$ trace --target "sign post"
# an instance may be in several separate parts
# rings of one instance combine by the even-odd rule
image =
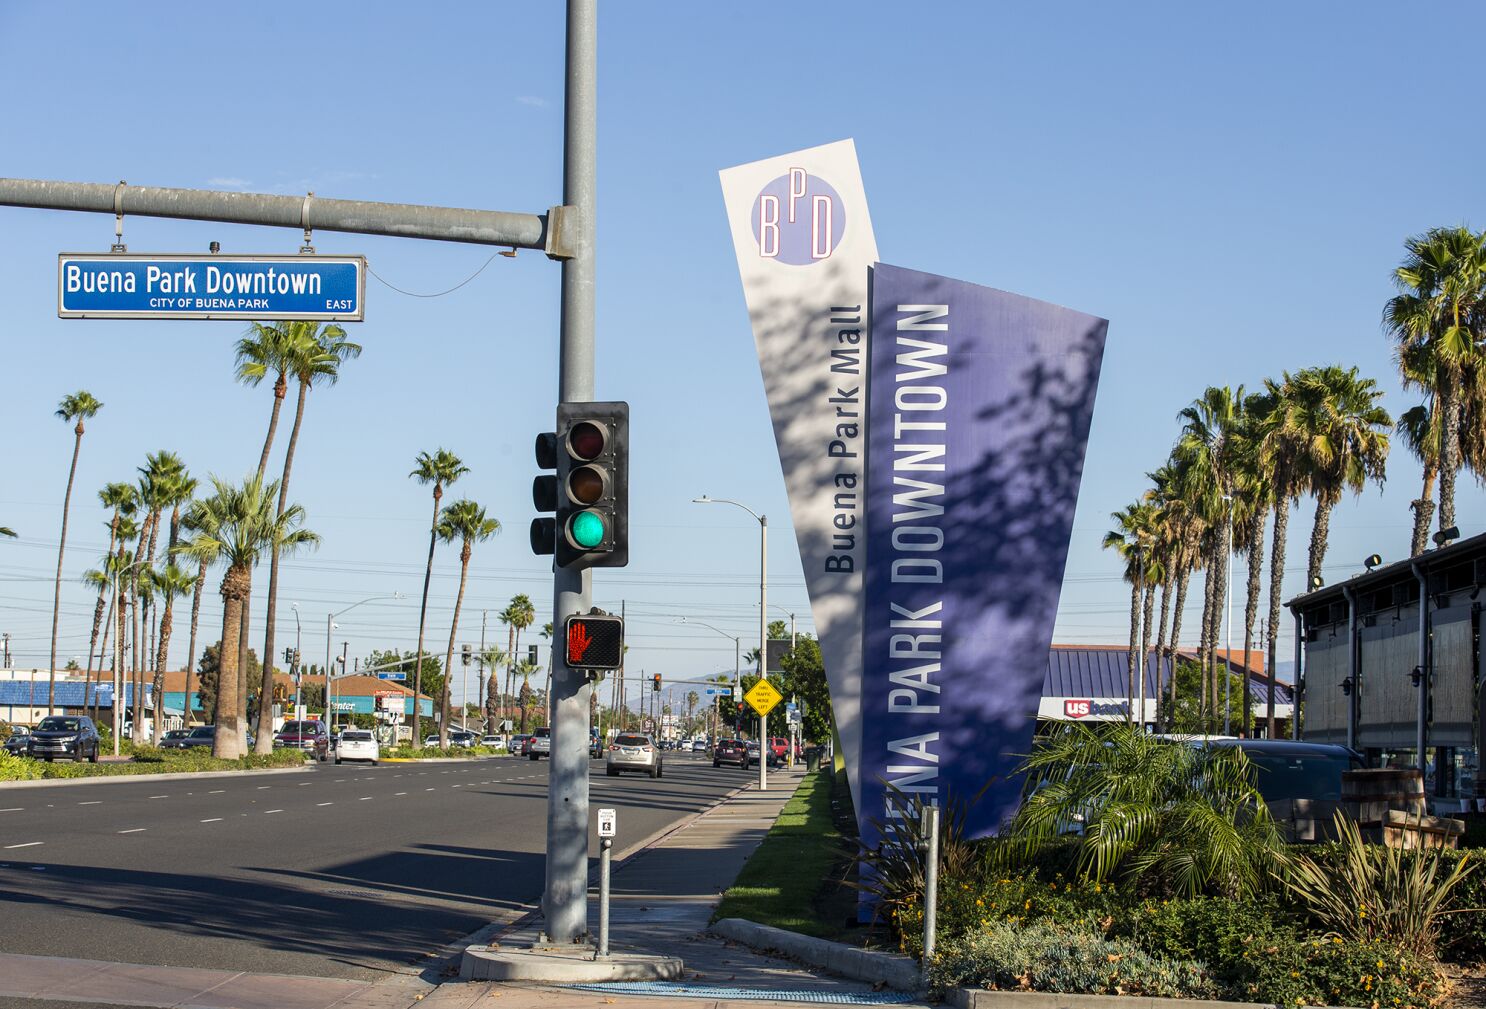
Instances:
[[[609,955],[609,932],[611,861],[612,842],[617,833],[617,811],[612,808],[600,808],[597,812],[597,830],[600,841],[600,910],[598,947],[595,959],[607,959]]]

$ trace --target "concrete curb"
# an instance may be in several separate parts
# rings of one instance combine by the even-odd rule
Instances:
[[[131,782],[184,780],[220,777],[230,775],[298,774],[310,771],[312,766],[307,764],[301,767],[250,769],[228,769],[211,771],[150,773],[88,776],[76,778],[69,778],[11,781],[0,782],[0,790],[13,789],[109,783],[114,784]]]
[[[917,962],[902,955],[865,950],[844,944],[804,935],[738,918],[727,918],[714,923],[709,930],[714,934],[764,952],[777,953],[850,979],[885,985],[900,991],[920,992],[924,987]],[[1028,1006],[1027,1009],[1058,1009],[1053,1006]],[[1121,1009],[1126,1009],[1130,1000],[1121,999]],[[1214,1009],[1216,1003],[1202,1003],[1210,1009]],[[969,1004],[963,1009],[975,1009]]]
[[[1009,991],[998,991],[970,988],[957,988],[946,993],[946,1003],[959,1009],[1283,1009],[1270,1004],[1201,1000],[1191,999]]]
[[[485,980],[558,984],[577,984],[634,981],[673,981],[682,978],[683,964],[679,958],[629,953],[615,953],[605,960],[598,960],[592,947],[536,947],[529,949],[493,950],[479,945],[466,948],[461,960],[459,977],[463,980]]]

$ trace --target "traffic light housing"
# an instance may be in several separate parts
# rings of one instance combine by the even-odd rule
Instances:
[[[662,675],[658,673],[652,675],[652,688],[653,692],[658,692],[661,690],[662,680]]]
[[[540,516],[531,523],[530,540],[535,555],[554,554],[556,566],[580,570],[592,567],[622,567],[628,564],[628,481],[629,405],[623,401],[558,404],[556,431],[538,434],[535,445],[537,467],[557,471],[534,478],[533,505],[538,512],[556,512],[553,517]]]
[[[564,634],[564,656],[566,665],[573,669],[601,671],[615,670],[621,667],[624,653],[623,637],[624,623],[621,617],[595,610],[588,614],[573,615],[567,618]]]
[[[469,644],[463,644],[461,647],[461,657],[462,665],[467,667],[471,664],[472,658],[472,646]]]

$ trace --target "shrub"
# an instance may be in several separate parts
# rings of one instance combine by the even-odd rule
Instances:
[[[1413,953],[1377,940],[1361,942],[1330,936],[1255,948],[1245,952],[1235,984],[1234,997],[1285,1006],[1354,1006],[1372,1009],[1422,1009],[1439,1004],[1445,994],[1445,987],[1435,965]]]
[[[1441,858],[1453,868],[1454,864],[1468,860],[1476,864],[1476,869],[1454,887],[1440,912],[1438,923],[1438,950],[1445,958],[1458,963],[1486,963],[1486,871],[1480,868],[1482,860],[1486,860],[1486,849],[1441,851]]]
[[[34,780],[41,777],[42,766],[32,760],[15,756],[4,750],[0,750],[0,781]]]
[[[1217,997],[1218,989],[1198,963],[1151,954],[1127,939],[1108,939],[1093,929],[1042,922],[1026,925],[999,920],[969,934],[945,943],[929,966],[928,975],[931,986],[941,989],[965,985],[995,989],[1072,993],[1203,998]]]
[[[1118,723],[1101,726],[1069,725],[1040,739],[1022,768],[1031,787],[1012,824],[1009,835],[1020,844],[998,846],[1002,856],[1034,852],[1071,839],[1076,846],[1078,872],[1101,882],[1120,876],[1190,896],[1213,890],[1234,897],[1249,897],[1268,883],[1266,868],[1282,846],[1279,833],[1256,786],[1254,773],[1241,748],[1199,747],[1165,741]]]
[[[908,795],[890,784],[886,787],[888,804],[903,815],[872,821],[880,840],[875,850],[861,849],[857,855],[860,882],[849,884],[873,897],[878,914],[892,918],[908,906],[922,901],[924,886],[924,868],[927,837],[922,825],[926,806],[920,794]],[[951,798],[941,810],[939,836],[939,877],[942,889],[947,880],[964,880],[977,877],[981,859],[973,845],[965,839],[965,820],[969,803]]]
[[[1406,849],[1365,843],[1355,822],[1338,812],[1335,821],[1339,843],[1329,857],[1293,853],[1283,858],[1276,876],[1305,904],[1320,927],[1357,941],[1381,940],[1389,945],[1402,948],[1422,959],[1433,959],[1441,916],[1452,891],[1476,868],[1468,854],[1448,860],[1439,849]]]
[[[1276,945],[1294,946],[1303,941],[1299,923],[1274,895],[1268,895],[1241,902],[1210,898],[1145,901],[1131,910],[1116,926],[1116,933],[1126,935],[1148,952],[1179,960],[1198,960],[1207,963],[1217,979],[1229,985],[1237,982],[1246,953]]]
[[[1035,872],[973,881],[941,881],[936,920],[938,935],[951,939],[977,932],[994,923],[1048,922],[1065,926],[1079,926],[1105,933],[1124,912],[1122,896],[1113,885],[1055,875],[1043,882]],[[900,950],[916,957],[921,955],[923,914],[922,897],[917,895],[898,906],[893,923],[899,931]]]

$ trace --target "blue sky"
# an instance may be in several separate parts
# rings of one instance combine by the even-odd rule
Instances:
[[[756,628],[756,525],[740,511],[691,505],[698,493],[737,498],[771,516],[771,597],[809,629],[808,607],[717,182],[718,169],[849,136],[857,143],[879,247],[886,261],[1023,293],[1110,318],[1109,340],[1056,639],[1069,642],[1121,641],[1129,602],[1114,560],[1097,546],[1110,513],[1138,495],[1176,437],[1175,413],[1209,384],[1254,384],[1283,370],[1341,361],[1379,379],[1394,414],[1414,403],[1399,388],[1378,319],[1405,236],[1442,223],[1481,225],[1483,139],[1432,80],[1428,53],[1440,38],[1476,38],[1486,21],[1476,5],[1441,5],[1407,16],[1386,4],[1244,5],[655,3],[606,3],[600,17],[598,395],[633,403],[632,566],[595,577],[600,605],[629,604],[631,668],[678,678],[732,667],[731,641],[672,621],[683,614],[746,637]],[[12,0],[0,6],[0,175],[299,194],[537,212],[561,201],[562,15],[560,4],[153,4],[144,8]],[[477,640],[480,620],[522,590],[549,612],[551,576],[527,548],[532,435],[549,426],[555,390],[558,268],[526,252],[443,298],[411,298],[372,281],[366,322],[352,329],[366,350],[337,387],[313,392],[291,489],[325,543],[284,568],[279,639],[294,636],[289,602],[300,602],[309,655],[323,655],[325,613],[370,595],[403,591],[404,602],[367,605],[341,619],[334,648],[413,647],[430,500],[406,475],[418,450],[448,446],[473,470],[451,493],[479,499],[506,529],[476,551],[460,640]],[[4,337],[0,519],[22,538],[0,544],[0,621],[21,666],[45,663],[58,514],[72,437],[50,414],[62,394],[86,387],[106,403],[83,443],[67,562],[60,656],[86,654],[92,600],[76,580],[107,543],[94,493],[107,480],[129,478],[148,450],[174,449],[200,474],[243,475],[257,462],[271,397],[231,381],[233,323],[64,321],[55,318],[55,253],[107,250],[114,225],[106,216],[0,209],[0,331]],[[1334,520],[1327,578],[1349,575],[1367,554],[1404,555],[1420,468],[1402,449],[1391,458],[1387,488],[1343,503]],[[481,268],[489,249],[320,233],[321,252],[366,253],[377,276],[410,292],[442,292]],[[124,226],[131,251],[293,252],[297,232],[132,218]],[[443,650],[457,582],[457,554],[439,553],[429,639]],[[1467,476],[1459,507],[1464,534],[1480,532],[1486,496]],[[1300,589],[1310,508],[1292,522],[1290,589]],[[219,611],[210,592],[202,632],[214,641]]]

